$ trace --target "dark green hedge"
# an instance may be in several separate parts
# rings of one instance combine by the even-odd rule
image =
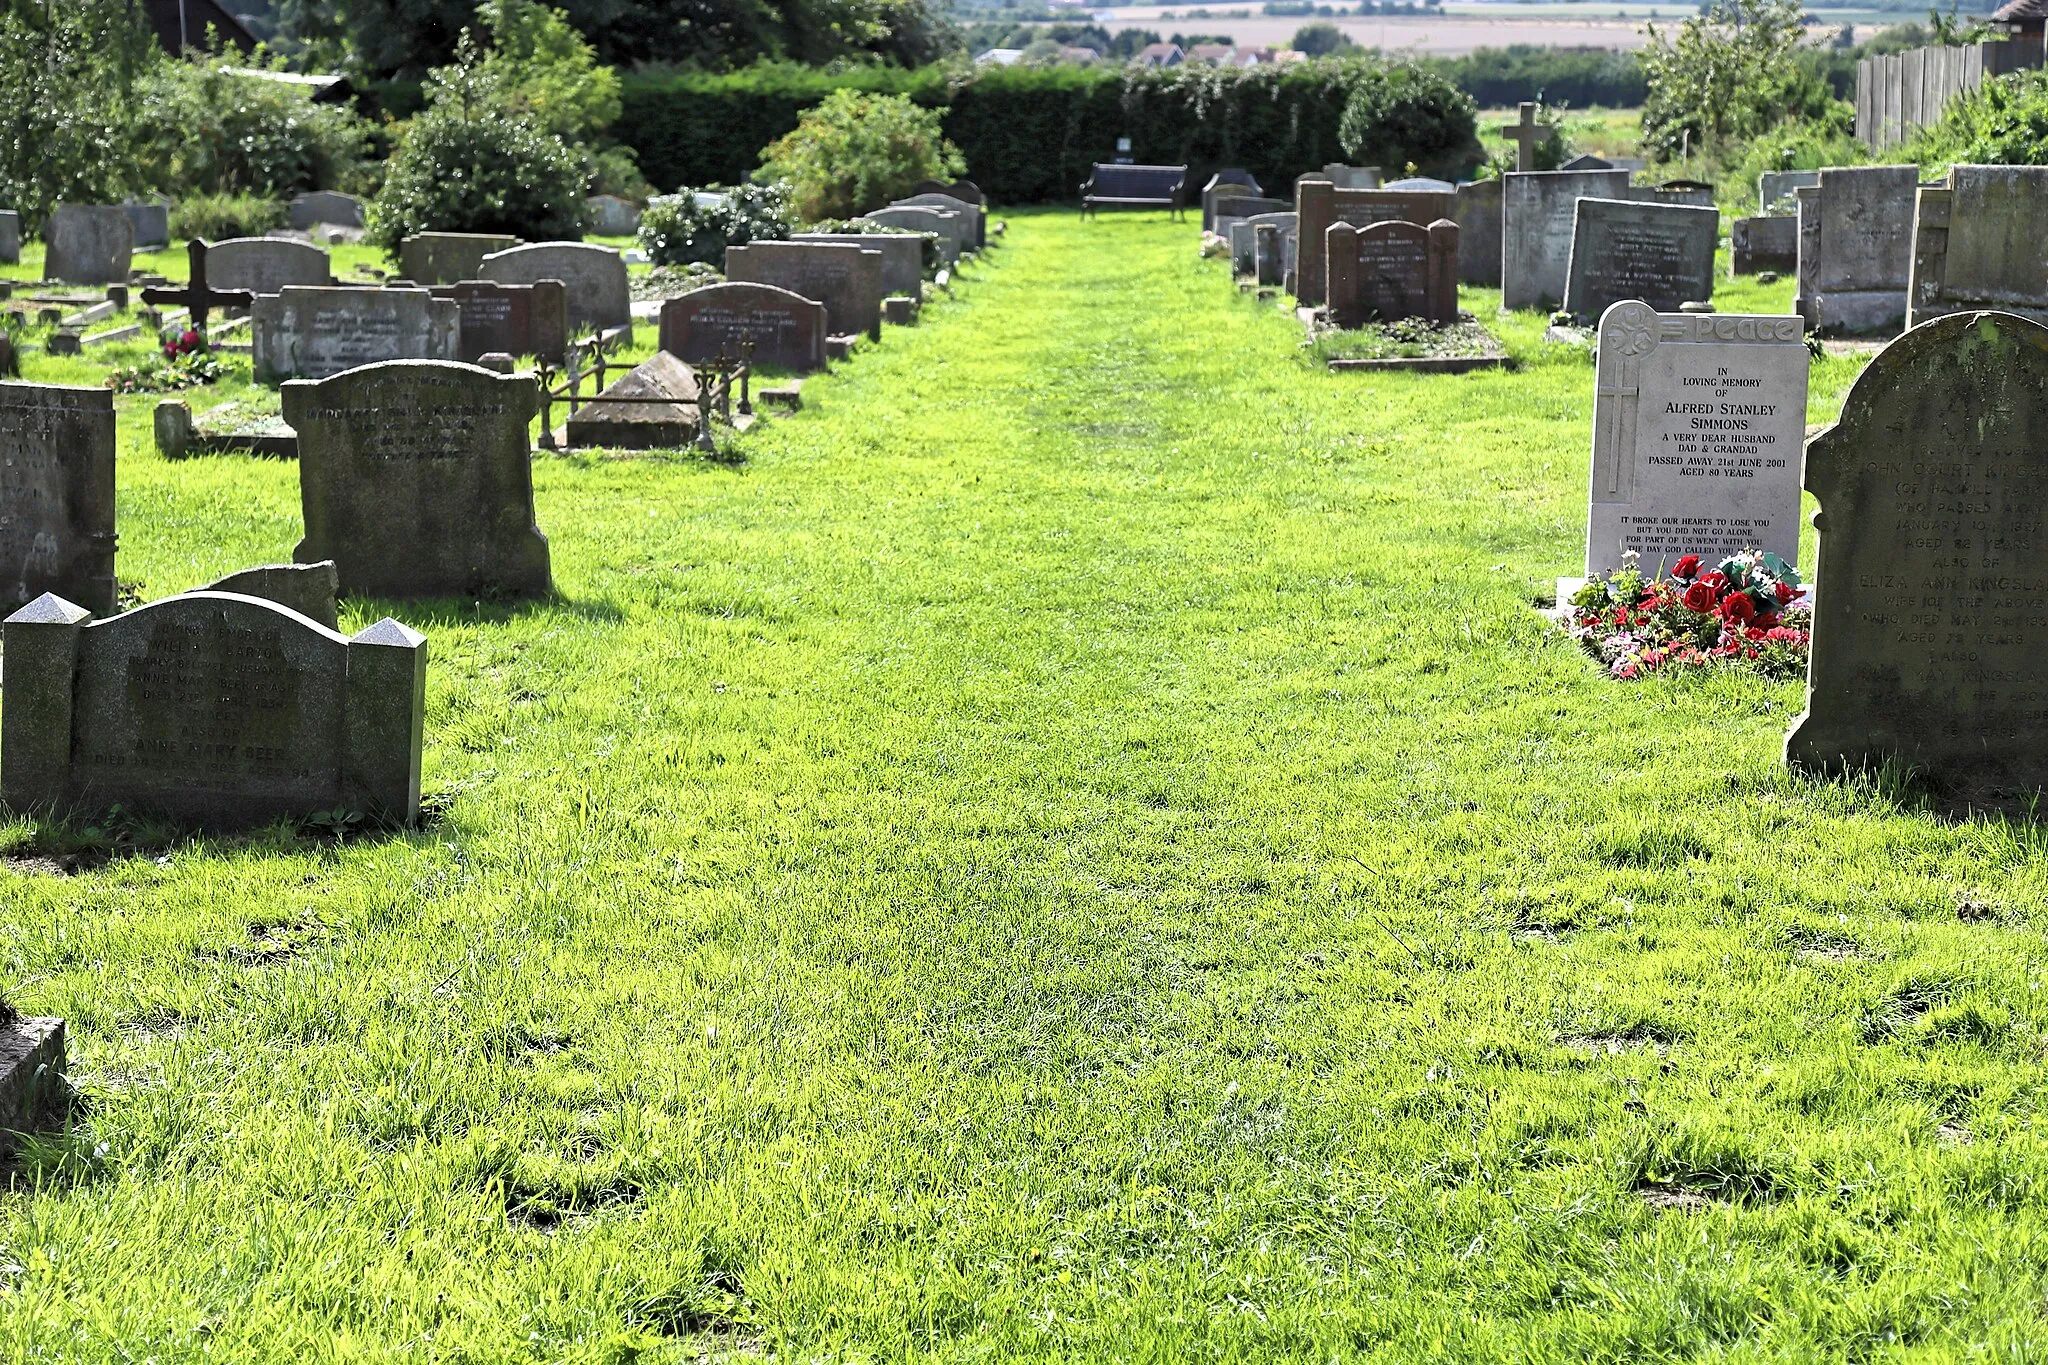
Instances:
[[[1633,107],[1644,103],[1648,86],[1635,53],[1586,48],[1551,48],[1514,44],[1504,49],[1482,48],[1462,57],[1432,59],[1428,62],[1473,97],[1481,108],[1507,108],[1525,100],[1543,100],[1581,110],[1592,106]]]
[[[788,65],[757,66],[726,75],[690,73],[627,76],[615,136],[636,150],[643,173],[659,188],[737,182],[756,169],[760,149],[795,126],[799,113],[838,84],[909,95],[921,104],[943,108],[945,132],[965,153],[970,175],[998,204],[1074,200],[1092,162],[1113,160],[1118,137],[1131,136],[1136,161],[1191,165],[1191,189],[1219,165],[1243,166],[1284,198],[1295,175],[1344,159],[1337,132],[1356,67],[1348,63],[1318,62],[1235,70],[1206,67],[1152,70],[1063,67],[982,69],[966,76],[940,68],[858,70],[840,75]]]

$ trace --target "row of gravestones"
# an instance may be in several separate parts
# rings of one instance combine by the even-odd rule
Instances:
[[[58,204],[44,225],[44,278],[78,285],[123,284],[129,282],[134,252],[162,248],[169,245],[168,207],[160,202],[118,205]],[[306,232],[322,226],[359,230],[363,225],[361,201],[336,191],[319,191],[298,195],[288,205],[288,221],[294,231]],[[18,213],[0,210],[0,263],[18,264],[22,239]]]
[[[2048,691],[2037,658],[2048,564],[2048,378],[2048,327],[2011,311],[1957,311],[1932,317],[1890,343],[1857,378],[1834,425],[1803,444],[1809,362],[1801,317],[1661,313],[1637,301],[1611,305],[1599,322],[1585,564],[1588,576],[1615,570],[1631,551],[1647,575],[1693,553],[1711,563],[1748,548],[1796,560],[1802,485],[1818,499],[1818,545],[1806,709],[1786,736],[1786,761],[1819,772],[1869,771],[1899,761],[1960,802],[2024,795],[2048,786]]]

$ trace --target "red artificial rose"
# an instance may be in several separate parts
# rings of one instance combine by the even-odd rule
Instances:
[[[1766,630],[1753,625],[1746,629],[1745,634],[1750,641],[1761,641],[1767,638]]]
[[[1702,574],[1698,581],[1714,590],[1717,595],[1727,586],[1729,581],[1726,576],[1717,570]]]
[[[1686,555],[1676,562],[1672,570],[1673,576],[1690,579],[1695,576],[1699,571],[1702,562],[1699,555]]]
[[[1796,589],[1783,581],[1776,585],[1775,591],[1777,599],[1780,603],[1790,602],[1796,595]]]
[[[1720,605],[1720,610],[1725,620],[1738,626],[1745,626],[1755,618],[1756,612],[1754,604],[1746,594],[1736,593],[1728,596]]]
[[[1765,612],[1758,615],[1755,620],[1755,625],[1760,628],[1768,630],[1777,626],[1780,620],[1779,615],[1775,612]]]
[[[1686,607],[1697,612],[1706,612],[1713,609],[1716,595],[1714,589],[1703,581],[1693,583],[1687,588],[1682,599]]]

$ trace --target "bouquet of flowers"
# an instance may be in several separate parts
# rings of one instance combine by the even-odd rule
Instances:
[[[177,391],[215,382],[224,374],[225,368],[219,359],[211,354],[204,335],[189,328],[175,334],[167,329],[161,340],[162,359],[112,370],[107,379],[108,386],[122,393],[139,393]]]
[[[1624,565],[1604,578],[1592,578],[1570,599],[1563,628],[1618,679],[1636,679],[1650,672],[1729,665],[1749,666],[1772,678],[1804,674],[1810,641],[1811,607],[1797,569],[1776,555],[1751,550],[1737,554],[1706,570],[1699,555],[1686,555],[1671,566],[1669,577],[1644,578],[1633,552],[1624,556]]]

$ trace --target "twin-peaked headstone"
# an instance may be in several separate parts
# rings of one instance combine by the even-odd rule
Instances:
[[[740,358],[744,349],[753,364],[802,372],[820,369],[826,365],[825,342],[830,329],[824,304],[782,288],[762,284],[728,283],[704,287],[665,301],[659,319],[659,349],[693,365]]]
[[[486,256],[473,278],[508,284],[532,284],[542,280],[560,280],[566,288],[569,324],[573,332],[591,329],[602,331],[631,324],[631,296],[627,268],[623,256],[615,248],[577,242],[544,242],[520,246]]]
[[[862,246],[761,241],[726,249],[726,275],[731,282],[773,285],[825,304],[832,335],[867,334],[872,340],[880,337],[883,289],[881,253]]]
[[[1319,176],[1306,176],[1296,182],[1297,229],[1301,246],[1296,265],[1296,297],[1301,304],[1312,306],[1326,302],[1327,265],[1324,254],[1329,226],[1340,221],[1361,228],[1382,221],[1404,221],[1424,224],[1452,218],[1456,208],[1454,191],[1385,189],[1346,190]]]
[[[1768,551],[1796,564],[1800,529],[1800,442],[1804,433],[1809,357],[1797,316],[1661,314],[1637,300],[1608,307],[1599,323],[1586,559],[1589,577],[1619,568],[1624,552],[1635,551],[1647,574],[1694,553],[1712,562],[1746,549]]]
[[[427,650],[424,638],[388,617],[350,639],[273,601],[232,593],[202,591],[170,597],[106,620],[54,594],[45,594],[7,617],[0,631],[6,662],[6,705],[0,712],[0,793],[16,812],[63,814],[119,807],[213,827],[241,827],[342,808],[410,826],[418,814]]]
[[[2048,323],[2048,167],[2001,165],[1958,165],[1950,168],[1944,184],[1918,188],[1908,326],[1962,310],[2001,309]]]
[[[2036,797],[2048,783],[2048,677],[2040,648],[2048,623],[2048,405],[2048,328],[2008,312],[1944,315],[1903,335],[1872,360],[1849,391],[1838,422],[1807,444],[1804,481],[1818,501],[1819,552],[1806,707],[1786,738],[1786,759],[1798,767],[1826,772],[1869,771],[1897,762],[1953,801]]]
[[[103,613],[115,610],[115,418],[112,392],[106,389],[0,382],[0,611],[10,611],[45,593],[53,592]]]
[[[1563,309],[1589,322],[1602,316],[1611,304],[1634,298],[1661,312],[1677,312],[1683,303],[1708,301],[1712,296],[1719,215],[1715,209],[1645,202],[1580,198],[1577,202],[1575,224]]]
[[[369,366],[319,381],[293,381],[282,386],[284,419],[298,432],[304,537],[293,554],[298,563],[334,560],[344,594],[396,597],[545,596],[551,589],[548,542],[536,525],[527,429],[539,403],[535,380],[529,375],[506,376],[463,363],[400,361]]]
[[[1372,321],[1391,322],[1417,317],[1441,325],[1457,321],[1458,226],[1442,218],[1428,226],[1406,221],[1385,221],[1358,228],[1346,223],[1332,224],[1325,234],[1329,320],[1338,327],[1351,329]]]

